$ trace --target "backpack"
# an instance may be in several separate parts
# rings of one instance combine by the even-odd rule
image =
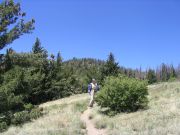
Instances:
[[[92,87],[91,83],[89,84],[88,85],[88,93],[90,93],[92,89]],[[97,85],[95,90],[98,91],[99,91],[99,85]]]

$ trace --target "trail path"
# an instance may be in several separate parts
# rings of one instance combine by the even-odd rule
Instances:
[[[105,130],[103,129],[96,129],[94,124],[89,118],[90,112],[91,114],[91,109],[89,108],[85,111],[84,112],[81,116],[81,120],[85,122],[86,123],[87,135],[106,135],[105,132]]]

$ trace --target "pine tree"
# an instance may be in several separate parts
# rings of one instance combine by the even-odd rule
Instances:
[[[62,53],[58,52],[56,62],[57,60],[57,67],[61,66],[62,62],[62,59],[61,54]]]
[[[35,21],[32,18],[32,20],[25,23],[24,21],[24,17],[27,15],[25,13],[21,11],[20,3],[14,3],[14,1],[12,0],[4,0],[0,5],[0,50],[7,46],[7,45],[11,43],[15,40],[17,39],[22,35],[26,33],[31,33],[34,28],[33,24],[34,24]]]
[[[177,76],[175,69],[173,65],[171,65],[170,68],[170,79],[176,78]]]
[[[161,72],[158,66],[156,69],[156,77],[158,82],[162,81],[161,80]]]
[[[36,40],[32,48],[32,52],[35,54],[42,54],[40,55],[44,58],[47,58],[48,57],[48,53],[46,49],[44,49],[41,45],[41,43],[39,39],[40,38],[36,38]]]
[[[156,75],[154,70],[150,69],[149,69],[147,73],[147,79],[149,84],[153,84],[153,83],[157,82],[157,80]]]
[[[6,71],[12,68],[13,64],[12,65],[12,61],[10,57],[11,51],[11,49],[7,49],[6,52],[4,63],[5,71]]]
[[[168,69],[167,65],[163,63],[161,67],[161,77],[162,81],[168,81],[169,80],[169,76]]]
[[[42,48],[41,43],[39,39],[40,38],[36,38],[36,40],[32,48],[32,51],[34,54],[41,53],[44,51],[43,46]]]
[[[117,76],[119,72],[119,68],[118,63],[115,62],[115,59],[113,54],[111,53],[110,53],[106,62],[102,69],[102,79],[103,81],[105,77],[108,76]]]

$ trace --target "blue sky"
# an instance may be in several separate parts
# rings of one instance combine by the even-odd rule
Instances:
[[[155,67],[163,62],[176,65],[180,63],[180,0],[20,0],[23,9],[27,14],[27,19],[32,18],[36,19],[35,30],[32,34],[23,36],[8,47],[13,47],[18,52],[30,51],[36,37],[39,37],[44,47],[51,53],[55,54],[60,50],[65,61],[74,57],[82,58],[83,57],[89,57],[106,60],[108,53],[112,51],[120,65],[134,68],[142,66],[143,69],[150,67]]]

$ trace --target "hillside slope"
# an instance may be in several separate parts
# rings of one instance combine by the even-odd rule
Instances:
[[[149,99],[150,101],[148,110],[143,110],[133,113],[128,114],[124,113],[119,114],[113,117],[110,117],[102,113],[102,109],[96,106],[88,113],[90,119],[96,128],[102,129],[106,129],[106,134],[109,135],[168,135],[179,135],[180,133],[180,82],[174,82],[170,83],[163,83],[149,86]],[[85,122],[81,121],[82,112],[87,109],[88,95],[86,94],[81,94],[58,100],[50,102],[45,103],[39,106],[44,108],[44,116],[40,118],[29,123],[24,124],[22,127],[13,127],[9,128],[9,130],[1,134],[6,135],[85,135],[87,134]]]
[[[41,104],[40,107],[43,107],[44,116],[38,119],[31,122],[25,124],[21,127],[11,127],[4,133],[1,134],[4,135],[82,135],[86,134],[86,129],[85,125],[80,119],[82,113],[87,107],[87,103],[88,97],[85,93],[80,95],[72,96],[71,97],[58,100]]]

